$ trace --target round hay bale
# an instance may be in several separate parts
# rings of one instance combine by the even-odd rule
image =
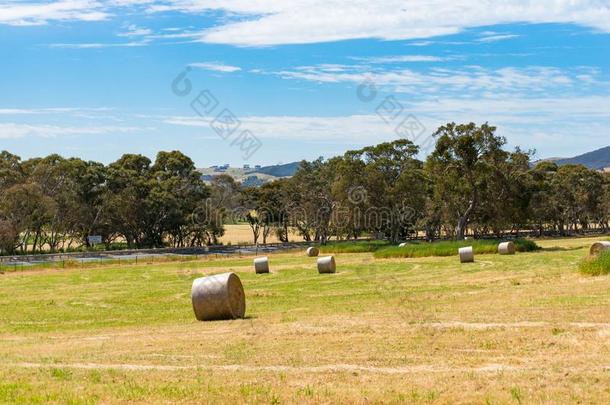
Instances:
[[[241,282],[238,276],[232,272],[212,276],[199,278],[194,281],[192,287],[192,303],[196,318],[200,321],[225,320],[243,318],[245,314],[245,293]]]
[[[516,248],[514,243],[512,242],[504,242],[499,244],[498,249],[498,253],[501,255],[514,255],[516,252]]]
[[[474,262],[474,251],[472,246],[468,247],[464,247],[459,249],[460,262],[463,263],[470,263]]]
[[[590,255],[593,256],[597,256],[601,254],[603,252],[607,250],[610,250],[610,241],[601,241],[603,242],[598,242],[593,244],[590,249]]]
[[[261,274],[268,273],[270,272],[269,267],[269,261],[268,257],[260,257],[262,258],[258,258],[254,259],[254,265],[256,273],[257,274]]]
[[[310,257],[317,257],[319,254],[319,249],[315,247],[309,247],[307,250],[307,256]]]
[[[400,242],[399,247],[403,248],[401,247],[406,247],[407,245],[407,243],[405,242],[401,243]]]
[[[317,264],[318,270],[320,274],[327,274],[336,273],[336,265],[335,261],[334,256],[329,256],[327,257],[322,257],[317,260]]]

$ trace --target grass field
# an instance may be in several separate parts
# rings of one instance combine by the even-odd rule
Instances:
[[[406,258],[429,257],[435,256],[437,257],[454,256],[458,253],[458,249],[463,247],[472,246],[475,254],[493,254],[497,253],[500,240],[465,240],[463,241],[440,241],[433,243],[418,241],[409,242],[406,247],[392,246],[385,247],[375,251],[375,258]],[[516,252],[530,252],[539,249],[534,241],[522,239],[518,239],[514,241]]]
[[[610,403],[610,276],[593,277],[580,274],[578,267],[594,239],[571,239],[538,241],[543,250],[514,256],[478,255],[474,264],[460,265],[456,257],[405,259],[377,259],[370,253],[337,253],[338,274],[321,276],[315,271],[315,260],[297,252],[270,255],[273,274],[255,276],[250,258],[163,264],[8,273],[0,276],[0,403],[157,403],[161,402],[212,403],[601,403]],[[233,270],[241,277],[247,295],[247,320],[200,323],[195,321],[190,302],[190,287],[194,277]]]

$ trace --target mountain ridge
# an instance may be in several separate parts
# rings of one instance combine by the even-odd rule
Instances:
[[[560,166],[570,164],[581,164],[591,169],[601,170],[610,167],[610,146],[608,146],[570,158],[565,158],[547,159],[554,162]]]

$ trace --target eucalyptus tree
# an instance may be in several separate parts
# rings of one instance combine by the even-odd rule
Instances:
[[[358,184],[362,184],[364,189],[367,209],[364,215],[367,230],[385,234],[391,241],[397,241],[411,232],[415,232],[415,225],[424,212],[427,182],[423,169],[422,162],[417,159],[418,147],[408,140],[402,139],[391,142],[383,143],[347,153],[344,157],[350,161],[356,160],[361,162]],[[351,200],[360,198],[357,193]]]
[[[24,181],[24,176],[21,159],[19,156],[10,153],[6,151],[0,151],[0,196],[9,188]]]
[[[203,181],[192,160],[181,152],[174,151],[170,152],[159,152],[150,172],[150,194],[146,200],[147,210],[147,227],[145,232],[148,243],[153,246],[162,246],[169,236],[173,245],[179,247],[192,243],[191,233],[198,230],[193,229],[193,224],[190,218],[191,214],[196,211],[199,204],[209,196],[209,189]]]
[[[506,144],[505,138],[495,135],[496,128],[487,124],[479,126],[473,123],[467,124],[460,124],[450,123],[439,128],[434,135],[437,140],[435,149],[427,161],[427,170],[434,184],[434,196],[437,203],[445,206],[450,218],[455,218],[455,236],[459,239],[463,239],[471,218],[480,204],[482,183],[496,170],[506,161],[508,153],[501,148]]]
[[[578,231],[579,226],[583,229],[587,229],[591,222],[597,222],[598,217],[604,196],[604,178],[602,174],[596,171],[587,168],[581,165],[566,165],[559,168],[554,176],[552,185],[559,210],[559,214],[560,232],[565,232],[564,226],[569,231]]]
[[[146,228],[149,222],[148,202],[151,186],[150,178],[151,162],[147,157],[141,155],[125,154],[118,160],[108,166],[106,187],[102,200],[102,226],[108,230],[105,237],[107,243],[119,236],[123,238],[130,248],[141,246],[145,244]]]
[[[501,238],[505,231],[519,231],[519,229],[526,228],[529,221],[528,214],[528,209],[531,197],[530,158],[533,152],[525,152],[517,148],[514,152],[505,154],[505,159],[498,159],[493,169],[482,173],[480,181],[480,203],[473,216],[473,220],[485,234],[492,233]]]
[[[538,230],[538,236],[543,236],[545,231],[550,223],[554,226],[558,223],[559,213],[559,207],[553,187],[553,179],[556,174],[559,167],[556,163],[548,161],[541,161],[529,171],[531,198],[528,207],[527,215],[530,223],[530,228]]]
[[[287,208],[290,216],[291,225],[295,227],[306,241],[316,240],[322,243],[326,243],[330,235],[331,218],[335,204],[331,191],[331,187],[335,176],[334,170],[321,158],[311,162],[303,161],[295,174],[286,184],[287,192],[290,196],[290,204]]]

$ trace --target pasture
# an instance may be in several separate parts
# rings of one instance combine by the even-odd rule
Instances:
[[[251,257],[110,267],[62,269],[0,274],[0,403],[123,403],[127,402],[270,403],[610,403],[610,276],[593,277],[580,274],[577,268],[595,239],[537,240],[543,250],[508,256],[477,254],[475,263],[460,265],[457,257],[377,258],[370,252],[336,254],[337,274],[318,275],[314,259],[299,251],[270,255],[271,274],[255,275]],[[191,306],[190,291],[194,278],[233,270],[240,276],[246,292],[246,319],[233,321],[196,322]]]
[[[225,231],[224,235],[218,239],[222,244],[240,245],[246,245],[253,244],[253,238],[252,231],[249,225],[245,224],[224,224]],[[268,235],[267,243],[281,243],[273,232]],[[298,239],[295,235],[291,234],[289,239],[293,240]],[[262,243],[262,234],[257,242]]]

